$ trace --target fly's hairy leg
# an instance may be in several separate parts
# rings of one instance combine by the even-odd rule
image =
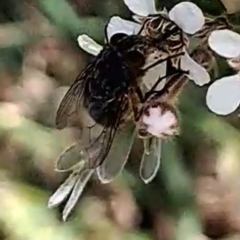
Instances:
[[[137,122],[139,119],[140,112],[139,107],[142,105],[143,97],[141,90],[138,86],[135,90],[135,87],[134,89],[132,88],[130,92],[130,101],[133,112],[135,122]]]
[[[160,59],[155,62],[151,64],[142,70],[145,72],[153,68],[154,67],[155,67],[160,64],[166,61],[177,57],[182,56],[186,53],[184,52],[182,52],[180,53],[166,57],[167,58]]]

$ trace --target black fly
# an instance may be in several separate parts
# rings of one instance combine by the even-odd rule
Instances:
[[[95,121],[92,125],[87,127],[88,135],[88,140],[82,138],[83,154],[87,160],[89,168],[95,168],[101,164],[107,156],[112,144],[116,132],[120,125],[124,120],[130,109],[135,112],[134,104],[137,98],[142,101],[141,91],[139,87],[141,79],[146,71],[172,57],[173,58],[178,56],[183,53],[168,56],[164,59],[161,59],[150,65],[144,68],[146,56],[152,52],[152,49],[156,49],[158,45],[154,39],[145,36],[135,35],[128,36],[119,33],[112,36],[109,43],[107,43],[97,57],[90,63],[86,67],[72,84],[62,101],[57,112],[56,123],[58,130],[68,126],[68,121],[72,115],[78,116],[81,108],[85,108],[90,116]],[[92,138],[92,134],[97,132],[98,131],[96,138]],[[101,129],[99,132],[99,126]]]

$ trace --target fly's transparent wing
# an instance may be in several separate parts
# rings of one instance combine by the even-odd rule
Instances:
[[[132,147],[135,135],[135,124],[133,123],[128,123],[123,129],[119,129],[116,134],[111,148],[107,157],[103,162],[97,169],[97,173],[99,178],[102,183],[108,183],[114,179],[123,169],[128,159],[131,148]]]
[[[55,171],[62,172],[72,171],[73,169],[78,168],[78,169],[82,166],[84,165],[86,159],[84,155],[84,152],[79,142],[75,143],[63,151],[62,153],[56,162],[55,167]]]
[[[62,216],[63,221],[66,221],[69,215],[73,209],[81,195],[87,183],[94,172],[96,170],[92,169],[83,169],[78,172],[77,181],[76,181],[73,189],[69,199],[68,200],[66,206],[65,206],[63,211]]]
[[[55,192],[49,199],[48,203],[48,207],[51,208],[59,205],[60,204],[65,200],[72,190],[78,179],[78,177],[79,169],[74,170],[69,176],[60,186]]]
[[[140,168],[139,173],[140,171],[140,176],[145,183],[147,184],[147,183],[151,182],[156,175],[158,171],[160,165],[161,155],[161,143],[162,145],[161,139],[159,139],[154,137],[152,138],[144,140],[145,141],[144,144],[145,148],[143,156],[141,161]]]

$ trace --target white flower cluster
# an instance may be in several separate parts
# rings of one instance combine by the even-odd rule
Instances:
[[[234,75],[221,78],[216,81],[209,87],[206,98],[207,104],[210,110],[220,115],[227,115],[231,113],[237,109],[240,103],[240,71],[239,73],[240,67],[239,61],[240,53],[240,35],[230,30],[224,29],[226,30],[217,30],[212,32],[208,40],[208,43],[211,49],[221,56],[227,59],[228,63],[231,67],[238,72]]]

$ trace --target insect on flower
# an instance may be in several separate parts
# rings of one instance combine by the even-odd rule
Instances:
[[[87,126],[89,136],[98,129],[102,127],[102,129],[95,140],[88,138],[87,143],[83,140],[82,144],[85,156],[88,160],[89,168],[95,168],[101,164],[109,151],[116,132],[119,126],[124,120],[131,106],[135,114],[134,107],[137,96],[141,101],[141,93],[139,86],[142,77],[146,71],[159,64],[169,59],[177,57],[183,53],[168,55],[165,59],[161,59],[146,67],[142,67],[145,65],[145,56],[151,49],[156,47],[151,39],[148,42],[145,37],[135,35],[127,36],[124,34],[114,34],[111,38],[109,42],[92,62],[88,64],[73,83],[64,97],[57,112],[56,121],[57,128],[61,129],[68,126],[69,120],[74,114],[77,118],[82,108],[86,109],[89,115],[92,120],[93,124]]]
[[[74,206],[87,182],[96,169],[101,177],[102,182],[109,182],[120,172],[126,162],[133,143],[135,127],[134,123],[129,125],[124,128],[120,128],[132,111],[135,119],[137,115],[137,103],[142,101],[142,95],[139,87],[142,78],[148,70],[165,61],[179,56],[179,54],[166,56],[166,60],[162,58],[145,67],[145,57],[152,53],[157,45],[153,39],[138,35],[129,35],[118,33],[113,35],[93,61],[87,65],[70,87],[61,102],[57,112],[56,121],[57,128],[61,129],[71,125],[78,121],[81,122],[82,130],[80,141],[65,150],[57,161],[56,170],[61,171],[73,171],[69,177],[52,196],[49,200],[49,207],[55,206],[61,203],[70,193],[70,197],[63,211],[63,219],[66,219]],[[72,157],[74,151],[80,160],[75,164],[67,163]],[[86,119],[78,119],[83,111],[87,115]],[[121,154],[117,154],[115,150],[121,148]],[[156,87],[162,79],[161,77],[156,83]],[[122,149],[120,144],[125,145]]]

